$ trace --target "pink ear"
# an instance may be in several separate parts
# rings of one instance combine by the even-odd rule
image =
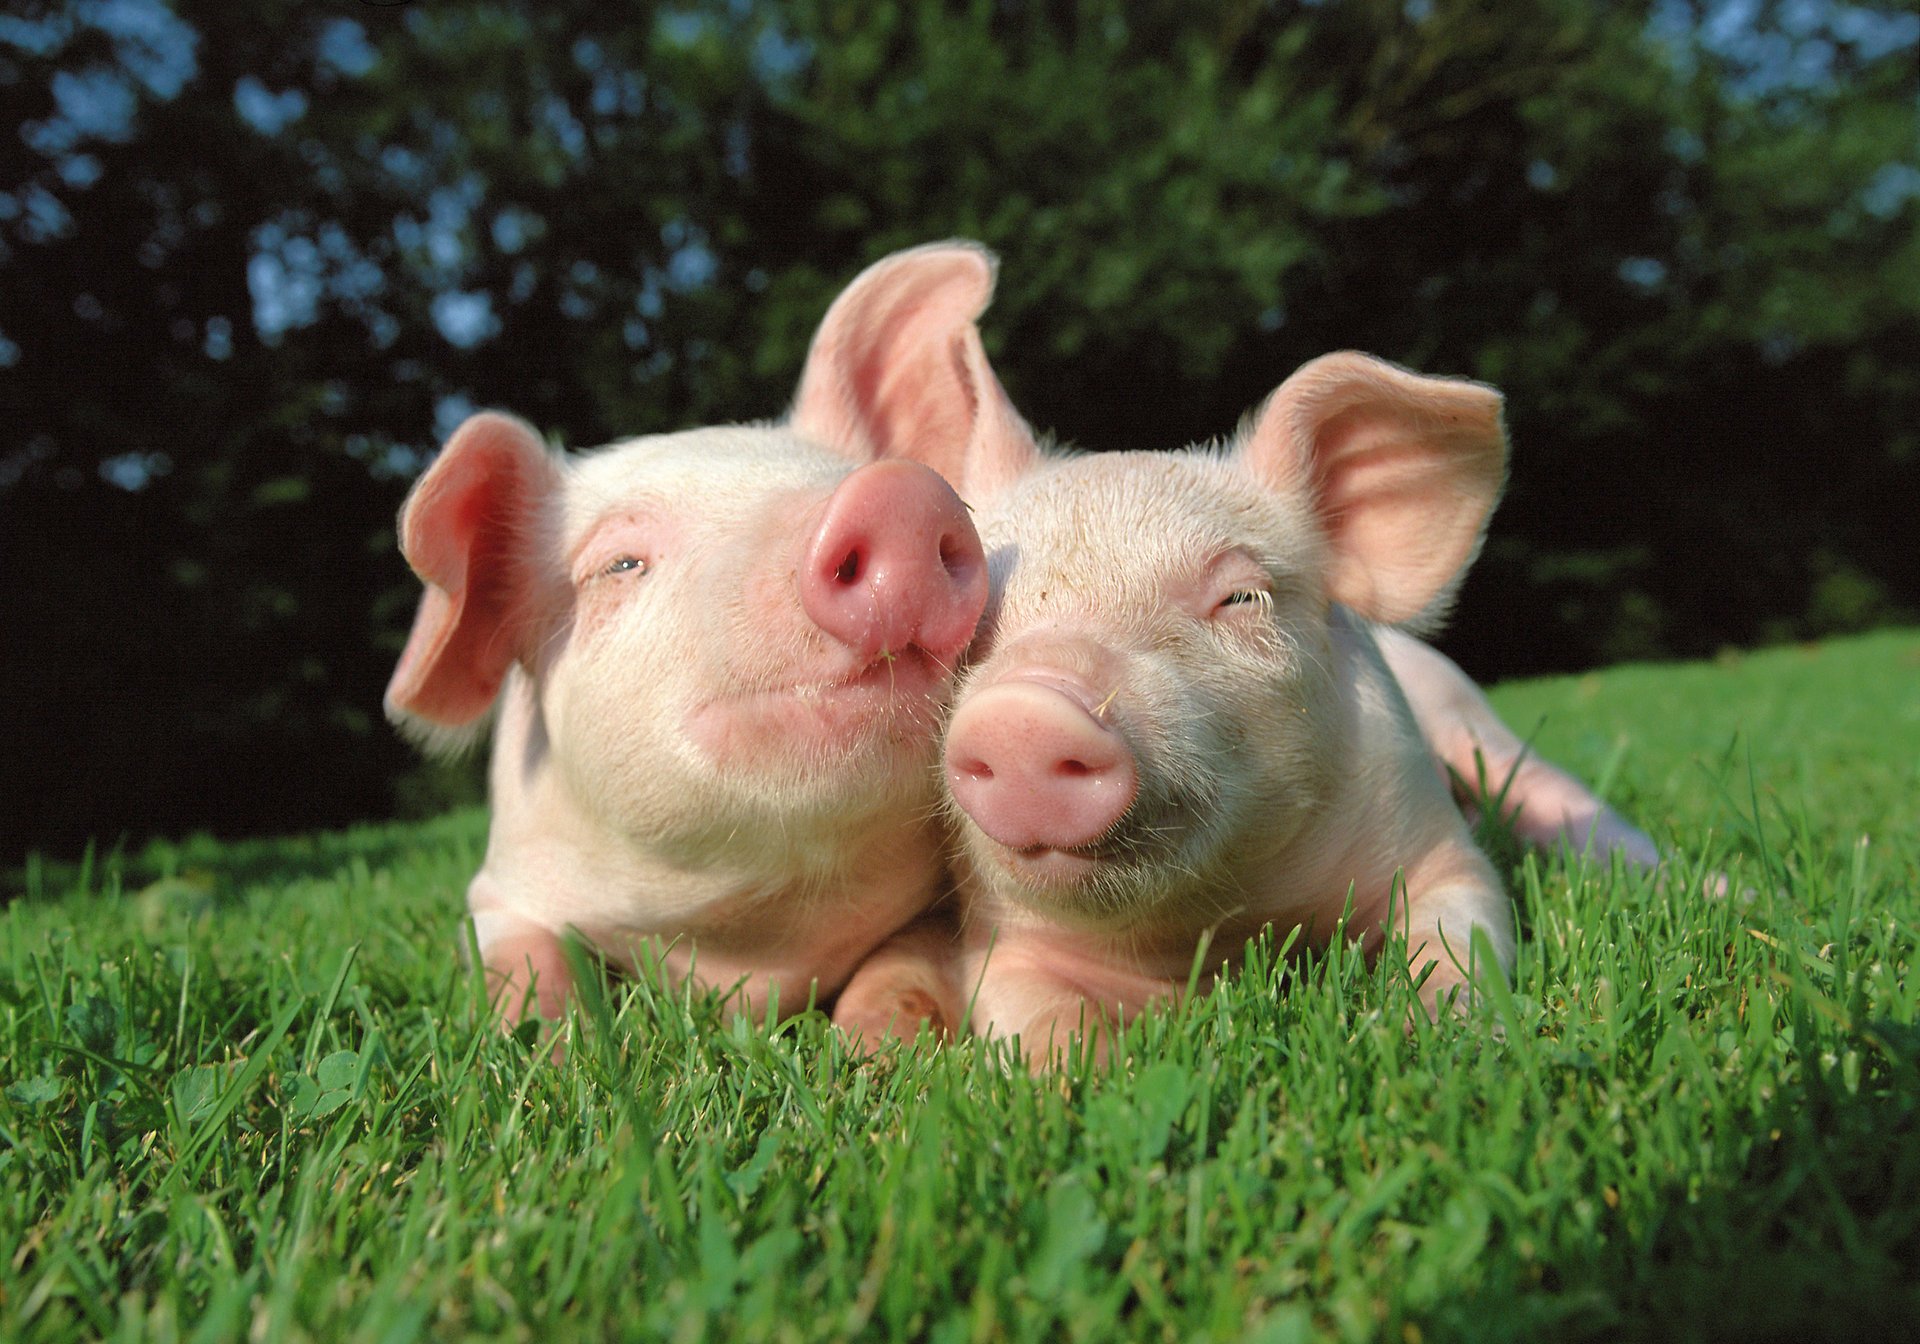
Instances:
[[[1310,491],[1331,543],[1330,596],[1370,619],[1395,623],[1439,615],[1475,553],[1504,481],[1507,448],[1499,392],[1478,383],[1417,375],[1363,354],[1343,351],[1310,361],[1285,381],[1261,410],[1243,450],[1248,467],[1273,489]]]
[[[990,368],[975,324],[993,294],[996,264],[989,252],[971,244],[943,242],[896,253],[867,268],[834,302],[813,341],[790,421],[799,432],[859,461],[900,456],[935,468],[970,499],[984,499],[1028,469],[1037,458],[1037,446]]]
[[[541,505],[559,483],[559,466],[534,431],[522,421],[503,415],[484,412],[465,421],[411,492],[400,517],[400,547],[426,588],[408,641],[388,687],[385,702],[389,717],[434,749],[460,749],[471,735],[460,732],[489,711],[511,664],[530,650],[538,614],[538,579],[529,558]]]

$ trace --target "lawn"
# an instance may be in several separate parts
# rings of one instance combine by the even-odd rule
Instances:
[[[1523,940],[1516,981],[1470,1018],[1408,1033],[1405,981],[1336,953],[1303,967],[1263,947],[1231,983],[1134,1029],[1113,1061],[1034,1080],[979,1043],[852,1060],[814,1012],[775,1026],[728,1019],[709,998],[628,982],[586,998],[564,1064],[490,1027],[455,950],[455,916],[485,838],[481,813],[267,843],[158,845],[77,868],[30,865],[0,931],[0,1340],[772,1339],[1518,1340],[1900,1338],[1920,1323],[1920,725],[1920,635],[1908,631],[1675,667],[1637,667],[1500,688],[1495,703],[1549,755],[1597,780],[1676,857],[1666,883],[1562,859],[1511,866]]]

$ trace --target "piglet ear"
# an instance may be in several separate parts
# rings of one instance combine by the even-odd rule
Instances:
[[[894,254],[867,268],[833,303],[813,341],[790,421],[796,431],[860,462],[893,456],[918,461],[941,473],[971,502],[986,499],[1028,469],[1038,457],[1034,438],[1010,402],[987,361],[976,324],[992,295],[997,264],[991,253],[976,245],[955,242],[928,245]]]
[[[1243,461],[1270,489],[1306,492],[1330,539],[1329,595],[1365,617],[1387,623],[1436,624],[1479,546],[1504,481],[1507,450],[1498,391],[1470,381],[1421,376],[1362,354],[1341,351],[1309,362],[1283,382],[1257,415],[1251,433],[1243,441]]]
[[[465,421],[410,493],[399,520],[401,550],[426,586],[411,633],[386,692],[387,716],[430,752],[453,753],[472,745],[512,663],[532,652],[539,624],[543,580],[535,562],[543,507],[561,482],[558,462],[529,425],[506,415],[484,412]]]

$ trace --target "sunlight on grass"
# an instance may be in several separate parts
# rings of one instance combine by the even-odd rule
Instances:
[[[568,1025],[567,1062],[489,1026],[476,983],[454,954],[456,916],[485,834],[479,814],[266,844],[160,846],[71,870],[32,869],[0,928],[0,1339],[357,1340],[584,1337],[769,1339],[1569,1339],[1883,1336],[1920,1313],[1920,1038],[1912,973],[1920,914],[1920,637],[1906,632],[1673,669],[1642,667],[1501,688],[1495,704],[1549,755],[1607,786],[1674,856],[1665,880],[1554,859],[1523,859],[1510,872],[1524,940],[1512,993],[1491,993],[1472,1019],[1406,1030],[1412,987],[1340,950],[1304,966],[1257,946],[1235,979],[1178,1010],[1134,1024],[1115,1060],[1035,1080],[980,1043],[852,1060],[815,1013],[773,1027],[727,1017],[709,997],[637,981],[590,996]]]

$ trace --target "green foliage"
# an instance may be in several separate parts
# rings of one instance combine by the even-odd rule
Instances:
[[[958,234],[984,239],[1006,263],[987,337],[1015,399],[1037,424],[1092,448],[1154,448],[1224,434],[1295,365],[1343,345],[1502,386],[1516,445],[1512,487],[1460,612],[1452,650],[1482,676],[1680,654],[1857,629],[1920,611],[1910,500],[1920,494],[1920,188],[1913,20],[1900,6],[1359,0],[1224,4],[798,0],[635,6],[471,0],[347,8],[181,0],[32,0],[0,26],[0,123],[21,129],[0,166],[0,657],[5,736],[28,784],[0,819],[0,854],[211,825],[233,832],[346,820],[473,794],[472,776],[419,775],[376,709],[414,598],[389,525],[406,480],[466,408],[505,405],[570,443],[780,413],[829,296],[887,249]]]
[[[1464,1019],[1408,1029],[1412,986],[1342,949],[1304,965],[1261,944],[1228,984],[1131,1027],[1116,1061],[1038,1079],[979,1043],[851,1059],[817,1013],[770,1027],[645,979],[589,995],[562,1033],[566,1058],[490,1026],[479,987],[453,954],[461,888],[478,857],[479,817],[241,847],[198,847],[213,904],[160,916],[112,895],[123,866],[54,875],[0,918],[0,1245],[0,1334],[11,1340],[675,1338],[1474,1340],[1897,1338],[1920,1310],[1920,850],[1920,712],[1910,692],[1920,639],[1904,633],[1751,657],[1729,667],[1641,668],[1502,688],[1495,701],[1516,722],[1545,717],[1540,744],[1646,819],[1674,859],[1665,881],[1563,861],[1519,863],[1511,885],[1526,934],[1514,983]]]

